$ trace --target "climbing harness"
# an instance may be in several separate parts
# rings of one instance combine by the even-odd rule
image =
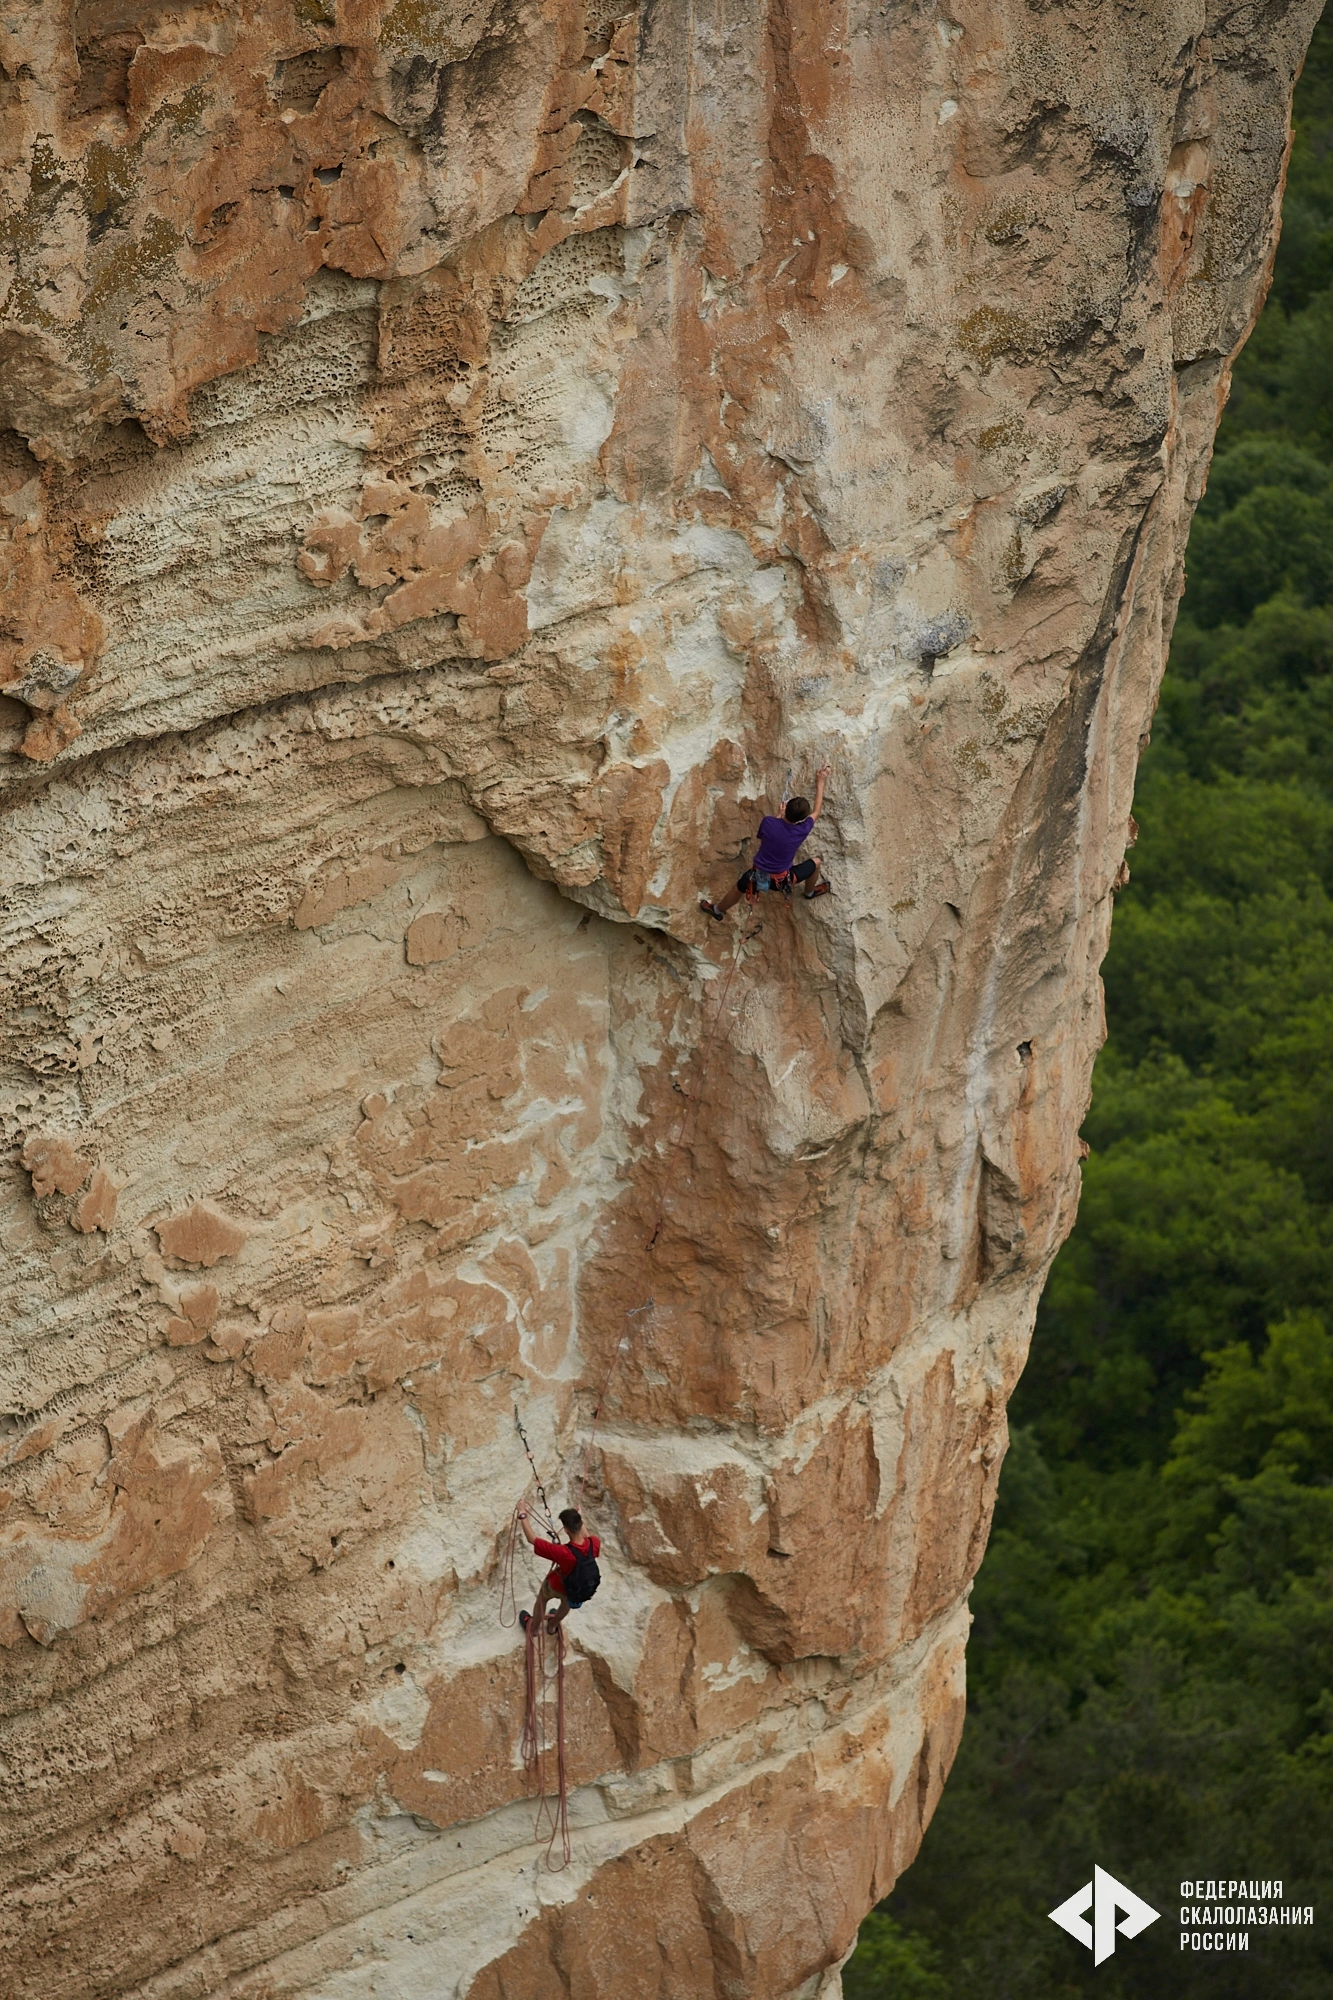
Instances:
[[[745,884],[744,893],[749,904],[754,905],[765,884],[768,891],[780,893],[790,899],[797,879],[794,867],[778,873],[751,866],[742,879]],[[764,885],[759,879],[762,874]]]

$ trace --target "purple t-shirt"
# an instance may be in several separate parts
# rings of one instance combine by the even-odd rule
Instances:
[[[812,816],[794,824],[781,817],[769,815],[762,819],[759,831],[759,845],[753,865],[765,873],[778,875],[786,873],[792,866],[799,849],[811,832],[815,823]]]

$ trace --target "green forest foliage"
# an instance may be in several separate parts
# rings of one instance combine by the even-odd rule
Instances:
[[[866,1925],[845,1977],[846,2000],[1175,2000],[1326,2000],[1333,1991],[1333,407],[1333,21],[1318,28],[1296,103],[1296,131],[1273,294],[1240,363],[1188,551],[1189,581],[1134,809],[1142,827],[1104,970],[1111,1037],[1096,1069],[1080,1218],[1052,1271],[1019,1393],[991,1544],[973,1595],[969,1718],[957,1764],[917,1862]],[[1180,1879],[1283,1877],[1289,1898],[1317,1906],[1314,1929],[1254,1930],[1246,1956],[1179,1953]],[[1095,1860],[1164,1913],[1100,1968],[1045,1915],[1089,1877]]]

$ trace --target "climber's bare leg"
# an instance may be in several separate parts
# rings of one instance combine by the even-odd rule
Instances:
[[[520,1613],[520,1623],[526,1634],[530,1628],[535,1631],[540,1629],[542,1619],[552,1595],[548,1579],[544,1579],[537,1595],[532,1614],[526,1612]]]

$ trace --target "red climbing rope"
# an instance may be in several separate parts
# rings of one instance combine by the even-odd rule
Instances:
[[[570,1862],[564,1715],[564,1622],[558,1623],[552,1640],[544,1615],[530,1618],[525,1633],[526,1702],[521,1749],[525,1770],[536,1789],[535,1839],[546,1837],[546,1866],[556,1873]],[[668,1150],[667,1165],[645,1254],[652,1256],[666,1215],[669,1196],[681,1150],[696,1125],[706,1075],[744,945],[756,935],[761,925],[752,921],[739,933],[711,1027],[703,1046],[693,1088],[686,1097]],[[618,1342],[596,1402],[581,1460],[574,1505],[580,1506],[602,1410],[622,1360],[631,1348],[631,1322],[654,1309],[654,1298],[626,1312],[626,1328]],[[518,1614],[515,1580],[515,1564],[520,1533],[519,1509],[516,1505],[502,1554],[500,1623],[512,1627]],[[516,1404],[514,1418],[553,1540],[556,1536],[550,1505]],[[553,1744],[545,1723],[554,1689],[555,1724]],[[555,1760],[554,1786],[548,1784],[551,1753]],[[561,1861],[551,1860],[557,1840],[561,1849]],[[554,1645],[554,1670],[548,1662],[548,1646]]]
[[[515,1566],[520,1533],[519,1514],[524,1501],[520,1500],[515,1507],[502,1552],[501,1563],[499,1623],[510,1629],[518,1622],[518,1609],[515,1581]]]
[[[565,1652],[563,1624],[557,1624],[552,1640],[545,1615],[532,1618],[527,1625],[525,1653],[526,1683],[525,1721],[521,1749],[525,1770],[536,1787],[537,1802],[533,1838],[539,1842],[546,1835],[546,1863],[551,1872],[557,1872],[569,1863],[571,1856],[568,1810],[564,1715],[564,1670]],[[548,1763],[552,1747],[546,1725],[546,1710],[553,1685],[555,1693],[555,1719],[554,1738],[555,1780],[553,1789],[548,1782]],[[558,1839],[561,1847],[562,1860],[554,1862],[551,1855]],[[547,1660],[548,1644],[554,1648],[554,1673]]]
[[[645,1247],[646,1256],[653,1253],[665,1216],[671,1184],[692,1112],[696,1114],[702,1099],[703,1086],[719,1026],[724,1016],[731,983],[741,962],[742,947],[762,928],[757,922],[752,922],[739,933],[711,1027],[704,1045],[693,1091],[686,1096],[668,1152],[668,1163],[651,1232]],[[619,1340],[593,1411],[590,1432],[583,1452],[574,1505],[580,1506],[592,1450],[602,1409],[621,1362],[630,1349],[629,1322],[655,1308],[655,1299],[651,1296],[648,1301],[626,1312],[627,1329]]]

